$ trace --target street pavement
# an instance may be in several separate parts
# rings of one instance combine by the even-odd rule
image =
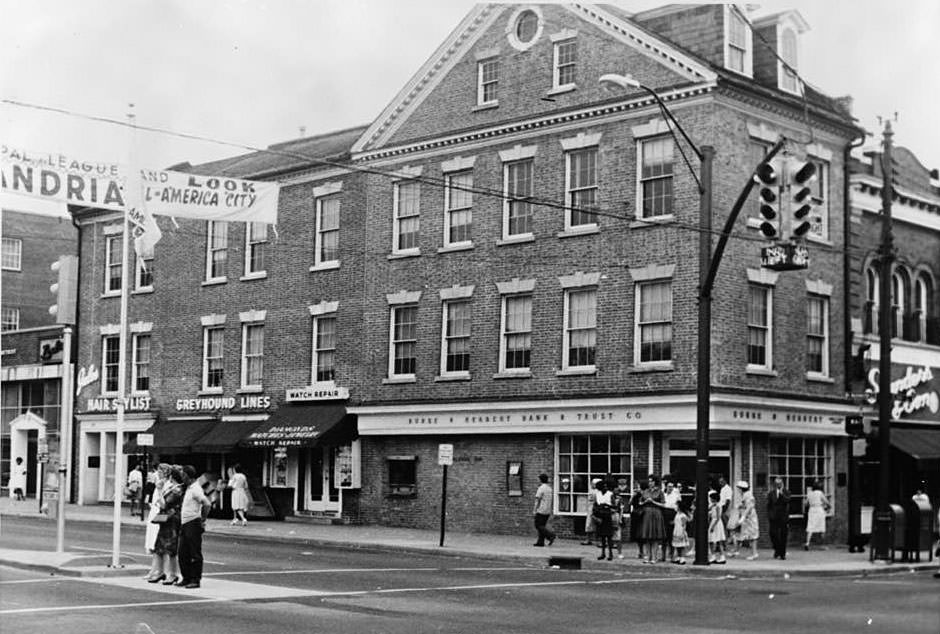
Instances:
[[[594,569],[612,569],[642,573],[747,577],[854,576],[938,569],[938,560],[928,561],[929,552],[923,551],[920,562],[870,562],[868,553],[849,553],[846,546],[839,544],[815,546],[808,552],[799,547],[789,549],[786,561],[774,559],[771,550],[761,550],[756,561],[733,557],[724,565],[696,566],[691,563],[680,565],[662,562],[645,566],[637,556],[635,543],[623,543],[623,559],[597,561],[599,550],[593,546],[584,546],[574,539],[557,539],[552,546],[534,548],[535,530],[513,535],[446,532],[442,547],[440,531],[390,527],[325,523],[321,520],[290,516],[283,521],[249,521],[247,526],[233,525],[227,520],[211,519],[207,520],[207,534],[236,536],[244,540],[296,541],[318,546],[452,556],[468,556],[547,567],[553,565]],[[54,543],[48,551],[3,548],[3,518],[10,516],[36,517],[55,524],[55,517],[39,513],[37,500],[16,501],[0,497],[0,565],[45,571],[66,576],[85,576],[104,577],[146,573],[150,558],[141,550],[140,557],[121,553],[119,568],[111,567],[111,556],[68,550],[69,522],[97,522],[113,531],[113,505],[66,505],[65,552],[56,552]],[[141,530],[145,525],[138,515],[132,516],[125,505],[121,513],[122,530]]]

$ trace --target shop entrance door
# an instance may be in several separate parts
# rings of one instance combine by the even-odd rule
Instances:
[[[696,452],[693,441],[679,438],[671,438],[669,442],[669,466],[668,473],[677,479],[682,485],[684,491],[691,492],[696,480]],[[724,476],[730,484],[733,480],[731,473],[732,466],[731,459],[730,442],[726,440],[716,440],[710,443],[708,469],[709,486],[718,491],[717,481],[719,477]]]
[[[334,479],[335,451],[334,447],[326,445],[319,445],[310,449],[309,462],[309,495],[307,499],[306,510],[315,512],[328,513],[340,513],[339,491],[336,487]]]

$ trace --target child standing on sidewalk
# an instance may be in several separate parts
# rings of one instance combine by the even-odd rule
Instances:
[[[708,539],[712,552],[710,559],[710,563],[722,564],[726,563],[724,552],[724,547],[726,538],[722,516],[722,510],[719,504],[719,493],[712,490],[709,494],[710,501],[708,510],[709,522]]]
[[[685,501],[680,501],[677,510],[674,522],[672,537],[672,546],[674,550],[674,556],[673,563],[682,565],[686,564],[685,553],[690,544],[687,527],[690,520],[688,505]]]

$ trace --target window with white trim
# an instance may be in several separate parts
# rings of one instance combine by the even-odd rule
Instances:
[[[113,293],[119,293],[121,290],[121,283],[123,259],[122,238],[121,234],[105,236],[105,279],[104,281],[106,294]]]
[[[798,55],[797,38],[796,34],[792,28],[784,28],[781,35],[781,52],[780,56],[783,63],[780,64],[781,71],[780,80],[780,88],[789,92],[799,94],[800,88],[797,75],[788,68],[798,70]]]
[[[596,226],[597,222],[596,208],[598,187],[597,178],[597,159],[598,153],[597,146],[565,152],[566,164],[566,188],[567,200],[566,229],[589,227]]]
[[[641,218],[654,218],[673,214],[673,169],[674,165],[673,148],[674,143],[672,137],[659,137],[651,139],[638,141],[639,162],[640,168],[638,176]]]
[[[829,298],[821,295],[809,294],[807,298],[807,309],[806,368],[808,374],[825,377],[829,377]]]
[[[19,330],[20,314],[19,308],[4,306],[0,312],[1,317],[0,320],[0,331]]]
[[[932,287],[926,273],[922,273],[917,276],[914,287],[913,306],[913,326],[915,329],[912,339],[919,342],[936,343],[928,340],[928,324],[932,323],[930,312],[932,293]]]
[[[417,253],[419,248],[420,212],[420,184],[416,181],[398,181],[393,184],[394,199],[393,253]]]
[[[811,159],[817,168],[815,178],[809,183],[812,189],[813,213],[809,235],[827,241],[829,237],[829,195],[828,197],[830,171],[828,162],[817,159]]]
[[[635,363],[640,364],[668,362],[672,360],[672,280],[658,280],[649,282],[636,283],[636,330]]]
[[[563,369],[594,369],[595,365],[597,338],[597,288],[584,288],[566,289],[564,296],[564,302],[565,326],[563,338]]]
[[[336,313],[318,315],[313,317],[313,382],[335,381],[336,328]]]
[[[226,269],[228,245],[228,223],[221,221],[207,221],[207,241],[206,262],[205,281],[221,281],[226,279]]]
[[[531,365],[532,329],[532,304],[533,296],[529,293],[503,296],[502,301],[500,372],[529,372]]]
[[[21,271],[22,261],[22,239],[14,238],[2,237],[2,247],[0,247],[0,260],[2,260],[2,270],[17,271]]]
[[[615,481],[625,477],[629,486],[629,491],[633,491],[633,439],[630,433],[623,434],[559,435],[556,441],[558,466],[556,487],[559,513],[585,515],[589,509],[588,495],[591,490],[591,481],[595,478],[610,478]]]
[[[397,305],[390,308],[390,339],[389,366],[388,370],[390,378],[406,378],[413,379],[416,373],[417,357],[417,343],[418,305]]]
[[[748,25],[744,17],[732,8],[728,6],[727,17],[728,21],[726,45],[726,67],[730,70],[749,76],[751,75],[752,70],[750,66],[752,42]]]
[[[470,373],[471,304],[470,299],[462,298],[443,302],[443,328],[441,376],[465,376]]]
[[[119,383],[119,371],[120,339],[118,335],[108,335],[102,337],[101,380],[102,395],[114,395],[118,393]]]
[[[316,203],[315,267],[320,267],[339,264],[339,231],[341,200],[341,194],[333,194],[327,196],[317,197]]]
[[[772,325],[773,288],[768,286],[752,283],[748,285],[749,298],[747,316],[747,363],[748,369],[760,369],[771,370],[773,366]]]
[[[243,323],[242,329],[241,389],[261,389],[263,384],[264,336],[264,323]]]
[[[256,275],[265,273],[265,255],[266,245],[268,241],[268,224],[263,222],[248,222],[246,225],[246,240],[245,263],[244,270],[246,275]]]
[[[529,159],[504,163],[504,200],[503,233],[504,239],[515,237],[531,236],[533,231],[533,206],[531,202],[533,194],[533,171],[534,161]]]
[[[154,275],[154,259],[153,250],[152,246],[137,254],[136,263],[135,290],[140,291],[148,291],[153,289]]]
[[[133,340],[132,377],[132,390],[136,393],[144,393],[149,392],[150,387],[151,349],[151,335],[148,333],[134,333]]]
[[[553,89],[560,89],[574,86],[576,82],[577,48],[577,40],[573,38],[553,43]]]
[[[814,438],[772,436],[769,440],[768,455],[768,482],[772,482],[776,477],[780,477],[791,493],[789,512],[791,516],[802,515],[804,511],[803,507],[806,493],[816,480],[822,485],[821,489],[826,495],[830,503],[830,514],[834,513],[832,453],[832,443],[828,439]]]
[[[205,327],[204,332],[202,386],[202,391],[219,391],[223,390],[224,368],[224,327]]]
[[[444,242],[444,246],[472,245],[471,231],[472,227],[472,200],[473,174],[472,170],[464,170],[445,174]]]
[[[863,333],[868,334],[879,334],[879,305],[880,300],[879,279],[879,274],[874,265],[870,265],[865,271],[866,289],[866,300],[864,308],[863,321]]]
[[[498,103],[499,63],[499,58],[491,58],[478,62],[477,83],[477,105],[494,105]]]

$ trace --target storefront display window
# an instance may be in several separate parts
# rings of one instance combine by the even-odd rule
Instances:
[[[387,461],[388,469],[389,494],[395,496],[404,496],[408,497],[416,495],[416,464],[417,458],[414,456],[390,456]]]
[[[791,493],[790,515],[802,515],[805,495],[815,481],[819,481],[830,502],[830,514],[834,506],[833,500],[832,449],[830,440],[815,438],[771,437],[769,449],[769,469],[768,480],[772,482],[775,477],[781,477]]]
[[[557,484],[559,513],[578,514],[587,512],[587,496],[591,480],[595,478],[608,478],[614,481],[621,477],[626,478],[632,490],[633,483],[632,438],[630,434],[594,434],[590,435],[563,435],[558,437],[557,447],[558,455]]]

